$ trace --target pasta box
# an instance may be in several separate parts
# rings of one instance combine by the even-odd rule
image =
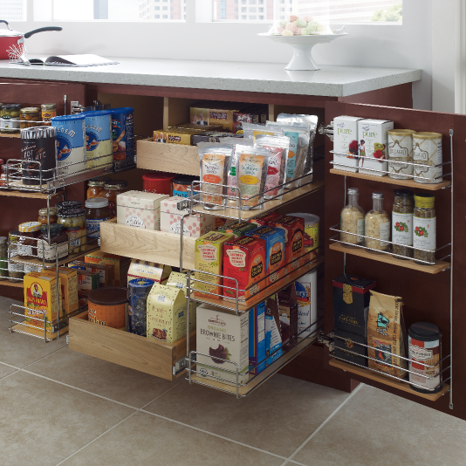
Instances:
[[[269,226],[284,230],[285,236],[285,261],[286,265],[285,272],[287,274],[292,272],[299,268],[305,261],[303,256],[304,254],[304,218],[289,216],[284,216],[277,220],[269,223]]]
[[[168,197],[168,195],[137,191],[128,191],[117,196],[117,223],[135,227],[153,230],[160,230],[160,204],[162,200]]]
[[[249,369],[251,374],[257,374],[263,371],[266,366],[266,349],[265,326],[265,300],[249,311]]]
[[[261,214],[254,218],[249,220],[248,222],[254,224],[258,226],[262,226],[267,225],[272,222],[277,221],[281,216],[280,214],[273,212],[268,212]]]
[[[149,279],[157,283],[165,284],[168,278],[172,272],[171,266],[145,261],[137,259],[132,259],[128,270],[127,277],[128,282],[133,279],[142,278]]]
[[[100,287],[106,287],[113,286],[113,279],[114,281],[113,272],[113,268],[110,266],[102,264],[92,264],[80,261],[73,261],[68,264],[69,268],[84,270],[95,273],[98,272],[99,274],[99,279]]]
[[[225,225],[219,228],[218,229],[219,232],[227,233],[235,235],[237,237],[239,237],[243,235],[247,232],[253,230],[257,228],[257,227],[258,226],[248,222],[238,222],[226,225]]]
[[[177,203],[184,198],[176,196],[175,196],[164,199],[161,204],[161,231],[180,235],[181,231],[181,218],[188,213],[188,209],[180,210],[177,209]],[[197,238],[215,229],[215,217],[201,214],[193,214],[184,218],[183,227],[183,235]]]
[[[187,276],[185,273],[175,272],[171,272],[171,273],[165,285],[173,287],[183,290],[185,297],[187,292],[186,287],[187,289]],[[197,304],[194,300],[190,300],[189,319],[189,330],[191,331],[195,330],[196,326],[196,312]]]
[[[121,286],[125,287],[127,282],[127,278],[126,276],[131,260],[127,258],[103,252],[99,250],[94,252],[86,254],[85,259],[84,259],[86,263],[97,264],[102,264],[111,266],[113,270],[114,281],[113,286],[119,287]]]
[[[68,315],[77,310],[79,306],[78,291],[78,278],[76,270],[65,267],[60,267],[58,269],[61,287],[62,303],[62,308],[65,315]],[[51,276],[56,276],[56,269],[42,270],[42,274],[47,274]]]

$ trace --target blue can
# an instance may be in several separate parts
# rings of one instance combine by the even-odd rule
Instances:
[[[83,114],[68,115],[53,117],[50,124],[56,128],[57,163],[58,173],[59,177],[67,176],[73,173],[85,170],[86,166],[85,133],[85,117]]]
[[[86,146],[87,168],[94,168],[106,165],[111,164],[113,160],[112,139],[112,118],[110,109],[100,111],[91,111],[83,113],[85,117],[86,137]]]
[[[132,279],[128,282],[127,331],[131,333],[137,334],[142,336],[146,336],[146,322],[147,300],[150,291],[155,282],[152,280],[144,278]]]
[[[134,142],[134,126],[133,117],[134,109],[129,107],[122,107],[124,108],[111,109],[112,124],[113,156],[114,160],[122,160],[127,158],[129,159],[134,158],[135,149]]]

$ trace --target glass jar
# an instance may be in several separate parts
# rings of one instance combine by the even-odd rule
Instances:
[[[115,181],[110,181],[105,184],[104,187],[105,192],[104,196],[109,202],[108,206],[110,213],[110,218],[115,218],[117,214],[116,211],[116,199],[118,195],[127,191],[127,182],[124,180],[113,180]]]
[[[3,104],[0,108],[0,132],[9,133],[15,133],[19,132],[20,128],[20,114],[21,104]],[[14,119],[16,121],[10,121]]]
[[[57,207],[59,211],[63,209],[67,210],[68,209],[76,209],[83,208],[83,203],[79,201],[71,200],[69,201],[63,201],[56,204],[56,209]]]
[[[93,179],[89,180],[88,184],[87,195],[87,199],[93,198],[104,197],[105,197],[105,189],[104,187],[106,183],[107,182],[111,180],[108,178],[96,178],[98,179]]]
[[[86,247],[86,211],[83,207],[79,208],[60,209],[58,213],[58,218],[57,223],[63,226],[68,237],[69,249],[69,254],[77,254],[86,252],[87,248]]]
[[[58,208],[54,207],[49,208],[51,209],[44,208],[40,209],[39,212],[38,222],[45,225],[49,224],[53,224],[57,223],[58,217],[57,218]]]
[[[85,204],[86,210],[86,232],[88,241],[95,245],[95,240],[98,239],[98,244],[100,247],[100,225],[101,223],[110,219],[109,201],[105,198],[95,198],[91,199],[88,199]]]
[[[7,237],[3,236],[0,236],[0,281],[5,280],[8,278],[8,256]]]
[[[366,247],[374,250],[387,251],[389,248],[389,243],[385,242],[390,240],[390,219],[387,212],[383,211],[383,201],[384,197],[382,192],[375,192],[372,194],[373,206],[372,210],[367,213],[365,217],[365,235],[371,238],[366,238],[365,243]],[[386,240],[384,241],[378,241],[377,239]],[[378,238],[376,239],[371,239],[372,238]]]
[[[47,263],[56,262],[57,256],[58,253],[58,261],[67,258],[69,254],[68,237],[67,233],[64,229],[63,225],[55,223],[49,226],[46,224],[41,226],[41,233],[38,238],[38,247],[37,254],[39,259],[43,259]],[[50,228],[50,244],[48,238],[48,228]]]
[[[55,117],[57,115],[56,110],[56,105],[55,103],[51,103],[49,104],[42,104],[41,107],[41,115],[42,125],[47,126],[51,125],[51,118]]]
[[[8,237],[10,251],[10,255],[8,259],[8,271],[9,281],[13,283],[18,283],[23,278],[24,274],[24,265],[21,263],[12,262],[11,258],[18,255],[18,247],[19,235],[21,235],[20,230],[13,230],[9,232],[9,239]]]
[[[18,229],[22,238],[18,238],[17,253],[19,258],[22,259],[27,260],[31,258],[31,256],[37,256],[37,239],[40,234],[41,223],[37,222],[26,222],[19,225]]]
[[[353,234],[340,233],[340,241],[347,243],[358,245],[362,245],[364,237],[355,235],[364,235],[365,230],[364,225],[364,211],[358,204],[359,192],[359,188],[348,188],[347,192],[348,196],[348,204],[342,209],[340,217],[340,230]]]
[[[394,254],[408,258],[413,257],[413,249],[406,246],[413,246],[413,222],[414,200],[414,193],[410,190],[399,189],[394,191],[394,200],[392,212],[392,237],[393,245],[392,250]]]
[[[414,260],[435,263],[436,237],[436,223],[435,196],[428,193],[419,193],[414,196],[413,231]]]
[[[20,114],[20,128],[22,129],[36,126],[40,126],[40,123],[35,123],[41,121],[41,110],[37,107],[26,107],[21,109]]]

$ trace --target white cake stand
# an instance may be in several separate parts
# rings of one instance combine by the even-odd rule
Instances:
[[[278,43],[290,45],[293,49],[293,56],[291,60],[285,68],[286,70],[295,71],[314,71],[319,70],[312,57],[312,48],[318,44],[328,43],[338,38],[348,35],[348,33],[327,34],[317,35],[301,35],[287,36],[273,35],[266,33],[260,33],[259,36],[264,37],[268,37]]]

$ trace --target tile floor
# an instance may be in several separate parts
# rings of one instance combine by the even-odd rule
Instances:
[[[66,346],[65,339],[47,344],[23,335],[9,333],[7,311],[11,300],[0,298],[0,466],[90,466],[172,466],[245,465],[363,466],[370,465],[391,466],[395,464],[464,466],[466,462],[466,423],[457,419],[368,386],[363,385],[350,395],[278,374],[248,398],[239,401],[229,395],[195,385],[191,386],[183,380],[172,383],[71,351]]]

